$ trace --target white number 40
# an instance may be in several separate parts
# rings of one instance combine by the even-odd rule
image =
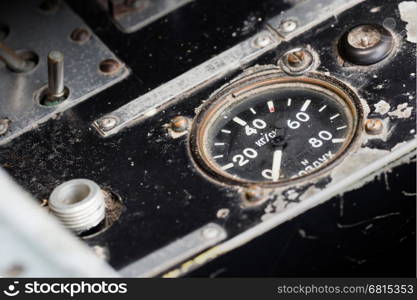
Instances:
[[[247,136],[254,134],[258,133],[256,132],[258,131],[254,128],[260,129],[264,129],[267,125],[266,122],[260,119],[256,119],[252,121],[253,128],[248,125],[245,126],[245,132]]]

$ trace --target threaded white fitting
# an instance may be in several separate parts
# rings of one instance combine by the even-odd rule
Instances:
[[[55,188],[49,198],[49,207],[52,212],[60,221],[64,226],[78,234],[88,230],[98,225],[105,218],[105,202],[103,193],[98,185],[93,181],[86,179],[75,179],[63,183]]]

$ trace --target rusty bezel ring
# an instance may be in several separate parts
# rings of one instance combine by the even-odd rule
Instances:
[[[257,185],[264,187],[281,187],[290,184],[296,184],[301,183],[307,180],[318,179],[324,176],[347,156],[350,150],[359,144],[360,138],[363,131],[363,125],[364,115],[361,102],[357,94],[344,83],[332,77],[316,72],[310,72],[298,77],[291,76],[276,68],[261,70],[233,81],[210,97],[208,101],[203,105],[195,117],[190,131],[189,144],[191,156],[198,167],[202,172],[218,183],[246,187]],[[335,94],[344,101],[350,111],[353,122],[350,132],[348,136],[349,140],[331,161],[318,170],[303,176],[297,178],[284,180],[277,182],[266,182],[250,181],[234,177],[223,171],[211,161],[206,152],[204,143],[207,123],[210,123],[211,118],[219,109],[229,95],[243,94],[250,90],[264,86],[280,84],[282,83],[301,83],[329,91]]]

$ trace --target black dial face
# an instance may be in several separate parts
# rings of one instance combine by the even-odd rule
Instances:
[[[217,173],[235,180],[247,182],[272,182],[277,183],[305,176],[323,168],[335,159],[346,147],[351,142],[354,125],[354,117],[348,104],[334,93],[317,88],[312,85],[287,84],[266,89],[260,88],[236,99],[236,95],[228,95],[216,105],[203,132],[203,142],[202,146],[205,156]]]

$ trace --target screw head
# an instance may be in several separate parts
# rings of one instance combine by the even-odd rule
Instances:
[[[77,43],[84,43],[88,41],[90,39],[91,35],[90,31],[84,28],[75,28],[72,32],[70,36],[71,40]]]
[[[0,135],[2,135],[6,134],[9,128],[9,126],[10,120],[6,119],[0,119]]]
[[[362,25],[354,28],[348,33],[347,38],[348,43],[355,48],[366,49],[374,47],[380,41],[381,37],[381,32],[375,27],[371,25]]]
[[[254,46],[258,48],[263,48],[267,46],[272,42],[271,37],[267,34],[264,33],[257,36],[254,40]]]
[[[293,20],[286,20],[282,22],[280,27],[281,31],[286,32],[284,33],[289,33],[293,31],[297,28],[297,22]]]
[[[365,124],[365,129],[368,134],[372,135],[376,135],[381,133],[383,129],[383,122],[379,119],[368,119]]]
[[[205,239],[213,239],[219,236],[220,232],[219,232],[218,228],[210,226],[203,229],[202,234]]]
[[[183,132],[187,130],[189,126],[189,122],[187,118],[183,116],[177,116],[171,120],[170,125],[171,129],[176,132]]]
[[[348,62],[358,65],[372,65],[386,58],[391,53],[394,48],[394,39],[392,33],[384,27],[378,24],[364,24],[362,25],[358,25],[350,29],[342,35],[338,43],[338,50],[342,58]]]
[[[305,51],[301,49],[302,50],[298,50],[288,53],[286,58],[289,65],[290,64],[292,66],[298,66],[302,65],[305,61],[306,58]]]
[[[113,59],[105,59],[100,63],[99,68],[101,72],[107,75],[109,75],[117,73],[120,69],[121,65],[120,64],[117,60]]]
[[[99,120],[98,123],[99,126],[101,130],[106,131],[108,131],[112,129],[117,125],[118,121],[115,117],[111,117],[111,116],[109,117],[105,117]]]
[[[261,203],[268,198],[264,190],[258,186],[251,186],[243,191],[242,195],[243,199],[246,203],[247,204],[252,205],[256,205]]]
[[[314,62],[314,58],[311,52],[303,48],[297,48],[289,51],[282,56],[279,63],[283,71],[291,75],[300,75],[304,73],[310,69]]]

